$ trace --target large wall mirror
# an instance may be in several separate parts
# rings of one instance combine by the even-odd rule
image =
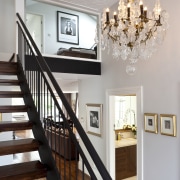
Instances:
[[[62,55],[60,53],[65,50],[78,51],[80,48],[83,49],[83,53],[89,53],[90,56],[89,59],[99,59],[98,47],[96,42],[97,26],[99,19],[99,14],[88,13],[62,7],[55,5],[44,3],[39,2],[31,0],[26,0],[26,6],[25,10],[26,16],[26,23],[29,30],[33,38],[40,49],[41,53],[51,55]],[[77,33],[65,35],[60,31],[63,26],[64,19],[65,19],[76,25],[74,31],[72,31]],[[89,50],[94,50],[95,47],[96,52],[95,56],[91,56],[94,52]],[[84,56],[83,58],[88,58],[88,56],[86,57]],[[57,14],[58,12],[61,12],[57,15]],[[78,57],[77,55],[73,57]],[[78,50],[75,48],[79,48]]]

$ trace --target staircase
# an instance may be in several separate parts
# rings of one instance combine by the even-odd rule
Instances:
[[[24,162],[22,163],[0,166],[0,180],[27,180],[43,178],[47,176],[48,168],[49,167],[38,160],[36,161]],[[22,139],[17,140],[12,137],[12,139],[8,141],[0,141],[0,156],[8,155],[12,154],[28,152],[34,151],[38,151],[40,147],[42,142],[40,142],[34,138]],[[10,78],[16,76],[19,74],[18,65],[16,62],[4,62],[0,61],[0,75],[3,75],[11,77],[7,79],[1,79],[0,77],[0,86],[18,86],[24,82],[17,80],[19,79]],[[14,131],[21,130],[29,130],[33,128],[34,124],[34,122],[30,120],[26,120],[28,121],[0,121],[0,132],[11,131],[16,132]],[[31,107],[27,105],[20,105],[14,106],[10,105],[6,106],[0,106],[0,112],[3,113],[28,112]],[[22,98],[27,95],[25,94],[20,91],[0,91],[0,98]]]

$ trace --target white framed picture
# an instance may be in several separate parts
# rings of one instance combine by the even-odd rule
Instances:
[[[176,136],[176,117],[175,115],[167,114],[160,114],[160,118],[161,124],[160,122],[161,126],[161,134],[166,135],[172,136]]]
[[[144,127],[146,132],[156,133],[157,135],[158,131],[158,121],[157,123],[158,119],[158,114],[154,113],[144,113]]]
[[[87,133],[93,134],[99,136],[101,136],[102,126],[102,104],[86,104],[86,108],[87,120]]]

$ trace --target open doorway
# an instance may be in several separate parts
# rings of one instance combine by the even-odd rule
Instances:
[[[108,104],[107,111],[108,109],[106,116],[108,120],[107,119],[106,124],[107,130],[106,128],[107,134],[107,138],[106,136],[107,142],[107,148],[106,146],[107,152],[107,167],[109,171],[111,176],[114,180],[116,179],[115,166],[116,159],[115,156],[115,131],[114,133],[115,125],[115,120],[113,116],[112,118],[112,111],[111,113],[112,108],[114,108],[111,103],[111,97],[116,96],[125,96],[132,95],[132,94],[136,96],[136,101],[137,99],[136,106],[137,104],[136,115],[137,120],[136,124],[138,128],[137,135],[137,154],[136,152],[137,160],[137,178],[135,179],[141,180],[143,176],[142,174],[143,170],[142,161],[143,154],[142,147],[143,147],[142,142],[141,131],[143,127],[142,126],[142,87],[128,87],[130,88],[125,88],[117,89],[107,90],[106,96],[107,106]]]
[[[38,48],[41,53],[43,53],[43,16],[41,15],[27,13],[26,16],[26,24],[29,31]]]

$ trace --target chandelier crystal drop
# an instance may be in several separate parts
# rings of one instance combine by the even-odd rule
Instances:
[[[134,71],[137,68],[131,68],[139,59],[147,59],[151,57],[153,53],[157,50],[158,46],[162,44],[165,35],[168,28],[168,19],[169,15],[166,11],[161,9],[160,1],[158,0],[156,2],[154,8],[152,12],[148,11],[147,7],[145,7],[142,0],[119,0],[118,11],[113,13],[113,18],[110,19],[110,12],[108,8],[103,12],[101,21],[102,25],[101,24],[102,29],[101,42],[102,49],[108,48],[109,50],[110,46],[109,40],[112,40],[113,44],[112,45],[112,51],[113,58],[117,59],[121,58],[123,60],[129,60],[130,65],[126,69],[127,74],[130,69]]]

